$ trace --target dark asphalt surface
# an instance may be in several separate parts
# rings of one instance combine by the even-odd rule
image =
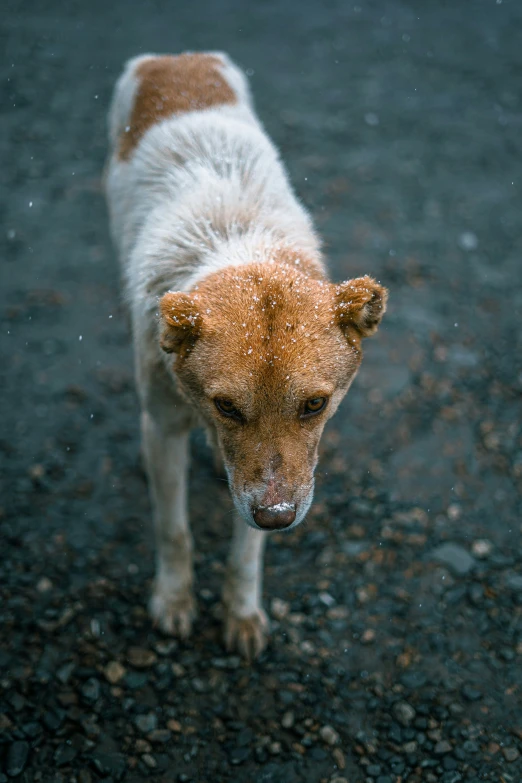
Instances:
[[[521,272],[522,6],[514,0],[259,2],[19,2],[6,1],[2,13],[1,225],[2,281],[0,288],[0,783],[17,778],[26,781],[192,781],[402,783],[519,783],[522,779],[522,575]],[[391,289],[389,312],[377,337],[368,342],[361,373],[324,438],[315,504],[306,524],[292,534],[273,536],[267,551],[265,600],[273,621],[272,643],[252,668],[225,654],[220,641],[219,592],[228,539],[231,503],[200,434],[195,438],[191,511],[198,549],[196,565],[201,610],[194,637],[185,645],[171,644],[151,628],[145,609],[154,564],[150,512],[139,456],[138,421],[129,336],[99,181],[105,154],[105,116],[112,87],[125,58],[144,51],[177,52],[188,49],[225,49],[250,74],[259,114],[282,151],[299,194],[310,208],[325,239],[333,280],[370,272]]]

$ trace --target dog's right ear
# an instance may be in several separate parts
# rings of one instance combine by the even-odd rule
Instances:
[[[198,303],[191,295],[180,292],[167,292],[160,301],[160,311],[163,328],[160,339],[160,344],[165,353],[177,353],[183,356],[190,351],[201,332],[202,320]]]

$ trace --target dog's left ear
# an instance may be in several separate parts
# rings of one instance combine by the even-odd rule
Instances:
[[[357,330],[362,337],[367,337],[376,331],[385,312],[388,296],[388,290],[367,275],[343,283],[335,287],[336,305],[336,311],[339,324],[342,329],[351,326]]]
[[[165,353],[177,353],[183,356],[189,351],[201,333],[202,320],[198,303],[191,295],[180,292],[167,292],[160,301],[160,314],[163,328],[160,339],[160,344]]]

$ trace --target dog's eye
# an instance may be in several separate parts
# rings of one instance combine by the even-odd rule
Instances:
[[[325,407],[328,401],[327,397],[315,397],[317,398],[312,398],[306,401],[303,412],[302,416],[305,417],[311,416],[317,414],[322,411]]]
[[[216,398],[214,402],[219,412],[225,416],[239,420],[242,420],[241,414],[235,406],[231,400],[222,398]]]

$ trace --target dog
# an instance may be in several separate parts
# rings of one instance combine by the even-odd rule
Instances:
[[[319,440],[326,422],[335,412],[355,377],[362,358],[361,340],[376,331],[386,308],[387,290],[367,275],[336,285],[328,281],[318,238],[309,215],[294,195],[278,153],[256,117],[246,77],[224,53],[212,52],[171,56],[145,55],[129,60],[115,87],[109,115],[110,151],[106,171],[106,187],[112,235],[122,264],[125,292],[131,317],[144,458],[149,481],[157,543],[157,565],[149,614],[165,633],[188,637],[196,610],[193,592],[192,542],[187,513],[187,479],[190,429],[203,422],[213,447],[221,454],[235,508],[234,529],[223,594],[226,646],[253,660],[265,647],[268,623],[261,602],[263,552],[267,531],[291,529],[303,521],[312,501]]]

